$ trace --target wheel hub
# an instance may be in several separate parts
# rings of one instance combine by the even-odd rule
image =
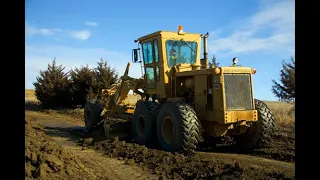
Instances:
[[[170,116],[166,116],[163,121],[162,124],[162,134],[164,141],[168,144],[172,143],[175,137],[175,129],[173,120]]]
[[[92,112],[90,111],[92,110],[87,109],[89,110],[85,110],[88,111],[86,113],[85,122],[88,123],[90,121]]]
[[[144,137],[146,133],[146,129],[145,124],[146,123],[144,117],[140,115],[137,119],[137,133],[140,138],[143,138]]]

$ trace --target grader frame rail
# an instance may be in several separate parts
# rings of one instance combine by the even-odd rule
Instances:
[[[174,152],[191,152],[195,150],[199,141],[211,138],[232,137],[236,140],[236,147],[243,151],[264,146],[269,140],[274,127],[274,118],[270,110],[265,103],[254,98],[252,79],[252,75],[256,73],[255,69],[248,67],[237,66],[238,59],[234,57],[232,66],[217,67],[208,65],[208,56],[207,43],[208,33],[204,35],[184,32],[180,25],[177,32],[160,31],[144,36],[134,41],[139,43],[138,48],[133,50],[133,62],[143,63],[144,75],[138,79],[128,76],[130,63],[128,63],[124,74],[120,79],[119,83],[114,85],[110,88],[102,91],[103,97],[100,101],[96,100],[89,101],[85,107],[85,123],[89,132],[103,123],[105,128],[105,132],[109,132],[108,125],[109,118],[120,118],[131,122],[131,128],[133,137],[137,143],[147,145],[157,143],[162,150]],[[130,104],[128,94],[130,90],[141,97]],[[200,60],[200,51],[202,38],[203,39],[204,57]],[[139,53],[142,49],[143,60],[139,60]]]

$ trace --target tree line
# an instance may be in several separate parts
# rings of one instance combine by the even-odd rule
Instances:
[[[34,83],[33,84],[35,88],[35,94],[37,98],[41,103],[44,108],[71,107],[83,107],[89,97],[95,97],[100,95],[102,89],[107,89],[113,84],[117,82],[119,78],[118,73],[115,69],[110,67],[106,61],[102,59],[97,62],[97,66],[94,68],[89,68],[88,65],[74,68],[68,72],[64,72],[66,67],[56,64],[56,59],[54,58],[51,64],[48,64],[47,70],[41,70]],[[274,95],[281,101],[289,101],[291,102],[295,100],[295,59],[293,56],[290,62],[283,62],[279,80],[272,80],[273,84],[271,90]],[[215,55],[209,65],[218,66]]]
[[[272,81],[273,85],[272,86],[272,91],[275,96],[281,101],[290,102],[295,102],[295,57],[291,57],[291,61],[289,62],[282,61],[282,70],[280,70],[280,76],[279,81],[273,80]]]
[[[96,68],[89,68],[88,65],[74,68],[68,72],[65,72],[65,67],[61,65],[56,65],[56,59],[53,59],[52,63],[48,65],[47,70],[41,70],[38,75],[35,82],[33,84],[35,88],[35,94],[37,98],[41,103],[43,108],[71,107],[84,106],[87,100],[88,96],[98,96],[101,94],[101,90],[109,88],[111,85],[117,82],[119,77],[118,73],[115,69],[110,67],[106,61],[102,59],[98,62]]]

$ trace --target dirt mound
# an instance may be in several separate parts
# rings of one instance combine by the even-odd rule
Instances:
[[[129,164],[136,164],[150,171],[151,173],[159,175],[162,179],[238,179],[294,179],[294,171],[289,172],[284,169],[275,168],[259,165],[253,165],[249,162],[240,162],[223,157],[209,157],[203,154],[195,154],[191,156],[185,156],[181,154],[173,154],[171,153],[153,149],[149,149],[144,146],[142,146],[132,143],[128,143],[115,139],[113,140],[108,140],[97,142],[92,141],[91,145],[97,150],[104,152],[106,156],[117,158],[124,160]]]
[[[295,129],[293,125],[288,125],[284,126],[280,126],[277,128],[272,136],[270,143],[267,146],[263,148],[254,149],[253,151],[248,153],[250,155],[281,161],[290,162],[295,162]],[[211,147],[212,145],[203,144],[199,143],[198,151],[210,152],[233,153],[238,153],[234,147],[233,144],[218,144],[217,146]]]
[[[259,149],[253,150],[255,151],[251,154],[254,155],[272,159],[289,162],[295,162],[295,129],[294,125],[288,125],[286,126],[282,126],[278,127],[271,139],[270,143],[267,147]]]
[[[25,175],[26,179],[41,179],[45,178],[54,179],[83,179],[85,176],[85,179],[96,179],[99,178],[95,176],[88,171],[79,159],[65,151],[65,150],[42,132],[42,127],[36,125],[29,121],[25,120]]]

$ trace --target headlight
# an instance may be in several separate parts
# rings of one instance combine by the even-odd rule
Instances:
[[[234,58],[233,59],[233,63],[236,64],[238,63],[238,58],[236,57]]]
[[[220,69],[221,68],[215,68],[214,70],[215,74],[219,74],[221,72]]]

